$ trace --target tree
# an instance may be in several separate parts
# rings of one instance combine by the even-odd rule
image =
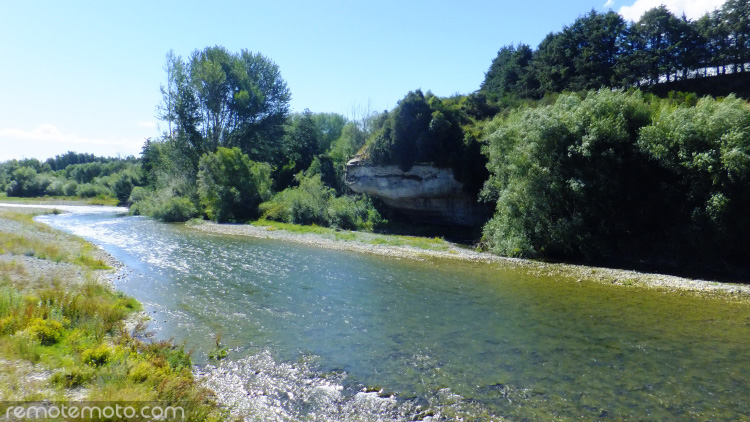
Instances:
[[[528,98],[537,94],[538,84],[535,79],[531,65],[533,52],[529,46],[524,44],[519,44],[516,48],[512,45],[502,47],[493,61],[480,88],[481,91],[489,94],[496,98],[500,98],[507,95],[523,98]]]
[[[620,85],[615,76],[616,65],[621,57],[624,40],[626,36],[627,25],[620,15],[611,11],[602,15],[593,10],[588,14],[579,18],[569,27],[564,30],[570,43],[567,54],[571,56],[574,71],[570,79],[568,89],[575,91]]]
[[[539,89],[541,94],[556,92],[560,92],[566,89],[573,72],[574,66],[569,56],[566,37],[563,33],[549,33],[542,41],[534,54],[533,63],[534,71],[539,82]]]
[[[162,88],[163,98],[159,116],[172,127],[167,136],[182,153],[187,156],[194,169],[197,169],[199,159],[203,154],[215,151],[219,146],[237,147],[254,159],[275,162],[281,159],[281,142],[284,124],[288,114],[291,95],[280,73],[277,65],[262,55],[243,50],[236,54],[229,53],[225,48],[216,46],[193,52],[187,62],[168,53],[166,67],[169,82]]]
[[[322,152],[320,149],[322,134],[319,128],[316,124],[313,118],[313,114],[310,110],[306,109],[301,115],[297,115],[292,118],[284,140],[286,155],[287,158],[295,163],[295,173],[299,171],[307,169],[316,155]]]
[[[344,126],[348,123],[345,117],[336,113],[313,113],[312,118],[320,134],[318,150],[322,152],[329,150],[334,142],[341,136]]]
[[[744,72],[746,64],[750,63],[750,3],[746,0],[727,0],[719,11],[720,25],[724,27],[728,43],[728,63],[732,64],[735,72]]]
[[[663,5],[646,12],[630,31],[630,36],[636,39],[630,42],[637,47],[634,52],[643,65],[643,69],[651,84],[659,83],[660,76],[664,75],[668,83],[671,79],[672,74],[680,68],[675,51],[680,51],[682,38],[682,30],[685,26]]]
[[[669,209],[673,210],[674,216],[671,220],[676,244],[680,246],[681,253],[690,258],[697,256],[712,257],[743,263],[750,252],[746,239],[750,236],[750,222],[747,217],[747,210],[750,205],[750,106],[747,102],[731,96],[720,101],[707,97],[699,100],[697,105],[675,107],[666,103],[659,111],[652,124],[640,132],[638,146],[653,160],[668,171],[671,182],[663,195],[671,198]]]
[[[597,259],[617,257],[629,242],[629,231],[648,226],[642,217],[649,217],[648,202],[640,200],[647,195],[649,171],[638,158],[635,147],[638,129],[649,123],[649,111],[640,96],[602,90],[597,93],[589,93],[585,100],[573,94],[560,96],[554,105],[514,112],[506,118],[498,117],[488,128],[486,141],[491,175],[483,191],[483,198],[496,203],[496,214],[484,228],[485,239],[496,253],[513,256],[537,256],[573,259]]]

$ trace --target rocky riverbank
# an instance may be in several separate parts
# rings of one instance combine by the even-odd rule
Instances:
[[[527,270],[532,273],[576,281],[593,281],[605,284],[642,287],[682,293],[690,292],[705,295],[717,295],[733,300],[750,301],[750,285],[718,282],[667,275],[626,270],[556,263],[547,263],[523,259],[503,257],[489,253],[475,251],[459,245],[443,241],[428,249],[407,245],[399,245],[397,241],[389,240],[395,237],[369,233],[353,232],[338,232],[331,230],[327,233],[298,233],[277,228],[272,226],[229,224],[218,224],[210,222],[202,222],[188,225],[196,230],[214,234],[244,236],[293,242],[323,248],[373,254],[398,259],[452,259],[504,266]]]

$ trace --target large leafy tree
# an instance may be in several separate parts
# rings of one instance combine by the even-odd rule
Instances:
[[[193,52],[187,61],[170,53],[167,57],[167,85],[162,87],[163,99],[160,116],[171,127],[168,136],[189,159],[195,169],[202,154],[215,151],[219,146],[236,147],[255,160],[276,162],[281,154],[283,127],[289,111],[290,92],[281,76],[277,65],[262,55],[243,50],[238,53],[231,53],[222,47],[216,46]]]

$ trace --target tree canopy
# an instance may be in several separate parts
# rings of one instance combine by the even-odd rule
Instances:
[[[650,9],[636,22],[626,22],[615,12],[599,13],[594,10],[578,18],[572,25],[564,27],[561,31],[548,34],[535,50],[523,44],[501,47],[485,76],[480,90],[495,100],[511,95],[520,98],[542,98],[545,94],[566,91],[582,91],[604,87],[627,87],[652,85],[722,74],[745,72],[750,65],[750,5],[744,0],[727,0],[721,8],[695,21],[675,16],[664,6]]]
[[[219,147],[237,147],[254,160],[275,162],[280,160],[283,127],[289,112],[290,92],[276,64],[260,54],[243,50],[234,54],[221,47],[216,46],[194,51],[187,61],[168,53],[166,67],[168,80],[166,86],[162,87],[163,99],[160,117],[169,124],[170,131],[168,135],[197,169],[198,161],[203,154],[214,151]]]

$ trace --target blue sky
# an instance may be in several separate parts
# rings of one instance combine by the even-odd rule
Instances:
[[[373,110],[391,109],[408,91],[419,88],[443,96],[476,91],[500,46],[522,42],[535,47],[547,33],[557,31],[592,9],[617,11],[632,20],[649,8],[664,3],[676,13],[695,17],[720,5],[723,0],[649,0],[493,1],[487,0],[439,1],[406,0],[354,1],[136,1],[0,1],[0,161],[15,158],[45,158],[71,150],[102,155],[137,155],[145,138],[158,136],[160,132],[155,114],[165,76],[163,66],[169,49],[186,58],[193,50],[220,44],[233,52],[244,48],[261,53],[277,63],[292,93],[293,111],[335,112],[347,115],[354,106],[370,105]]]

